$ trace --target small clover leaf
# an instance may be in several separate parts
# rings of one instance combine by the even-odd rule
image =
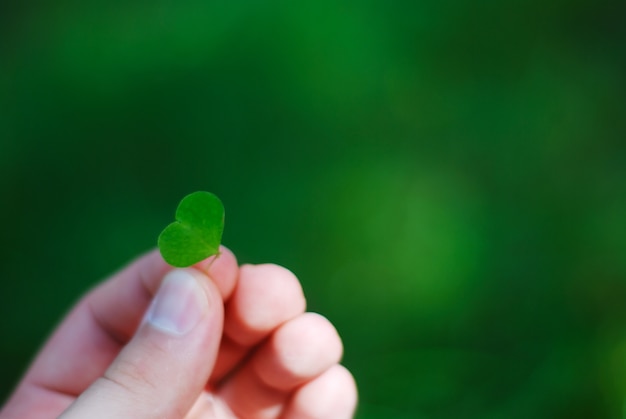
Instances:
[[[168,225],[160,234],[158,240],[158,246],[162,256],[166,262],[175,267],[188,267],[210,256],[218,254],[224,226],[224,208],[222,203],[215,195],[208,192],[198,191],[184,197],[177,208],[175,217],[176,221]]]

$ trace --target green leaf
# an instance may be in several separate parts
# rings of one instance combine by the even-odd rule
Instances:
[[[176,211],[176,221],[167,226],[161,233],[158,239],[158,246],[162,256],[166,262],[175,267],[185,267],[190,266],[210,256],[218,254],[224,226],[224,208],[222,203],[215,195],[208,192],[199,191],[186,196],[181,201]]]

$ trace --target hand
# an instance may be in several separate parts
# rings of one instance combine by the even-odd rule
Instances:
[[[238,267],[235,257],[228,249],[222,248],[221,254],[212,264],[207,260],[185,270],[172,270],[155,251],[142,257],[85,296],[70,313],[43,348],[0,414],[1,418],[142,418],[351,418],[356,404],[356,387],[351,374],[338,363],[342,354],[341,340],[332,324],[322,316],[305,312],[305,298],[297,278],[290,271],[275,265],[246,265]]]

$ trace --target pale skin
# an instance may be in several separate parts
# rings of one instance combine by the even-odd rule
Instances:
[[[0,418],[159,418],[184,419],[256,418],[267,419],[352,418],[357,401],[356,385],[350,372],[339,364],[343,349],[341,340],[333,325],[321,315],[305,312],[305,299],[299,281],[289,270],[273,264],[239,266],[233,253],[223,247],[217,260],[208,259],[184,270],[172,270],[155,250],[138,259],[84,296],[62,322],[37,356],[12,395],[0,412]]]

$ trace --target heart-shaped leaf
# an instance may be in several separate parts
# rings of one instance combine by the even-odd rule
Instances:
[[[224,208],[222,203],[215,195],[208,192],[199,191],[186,196],[181,201],[176,211],[176,221],[167,226],[161,233],[158,239],[158,246],[165,261],[174,267],[185,267],[190,266],[212,255],[218,254],[224,226]]]

